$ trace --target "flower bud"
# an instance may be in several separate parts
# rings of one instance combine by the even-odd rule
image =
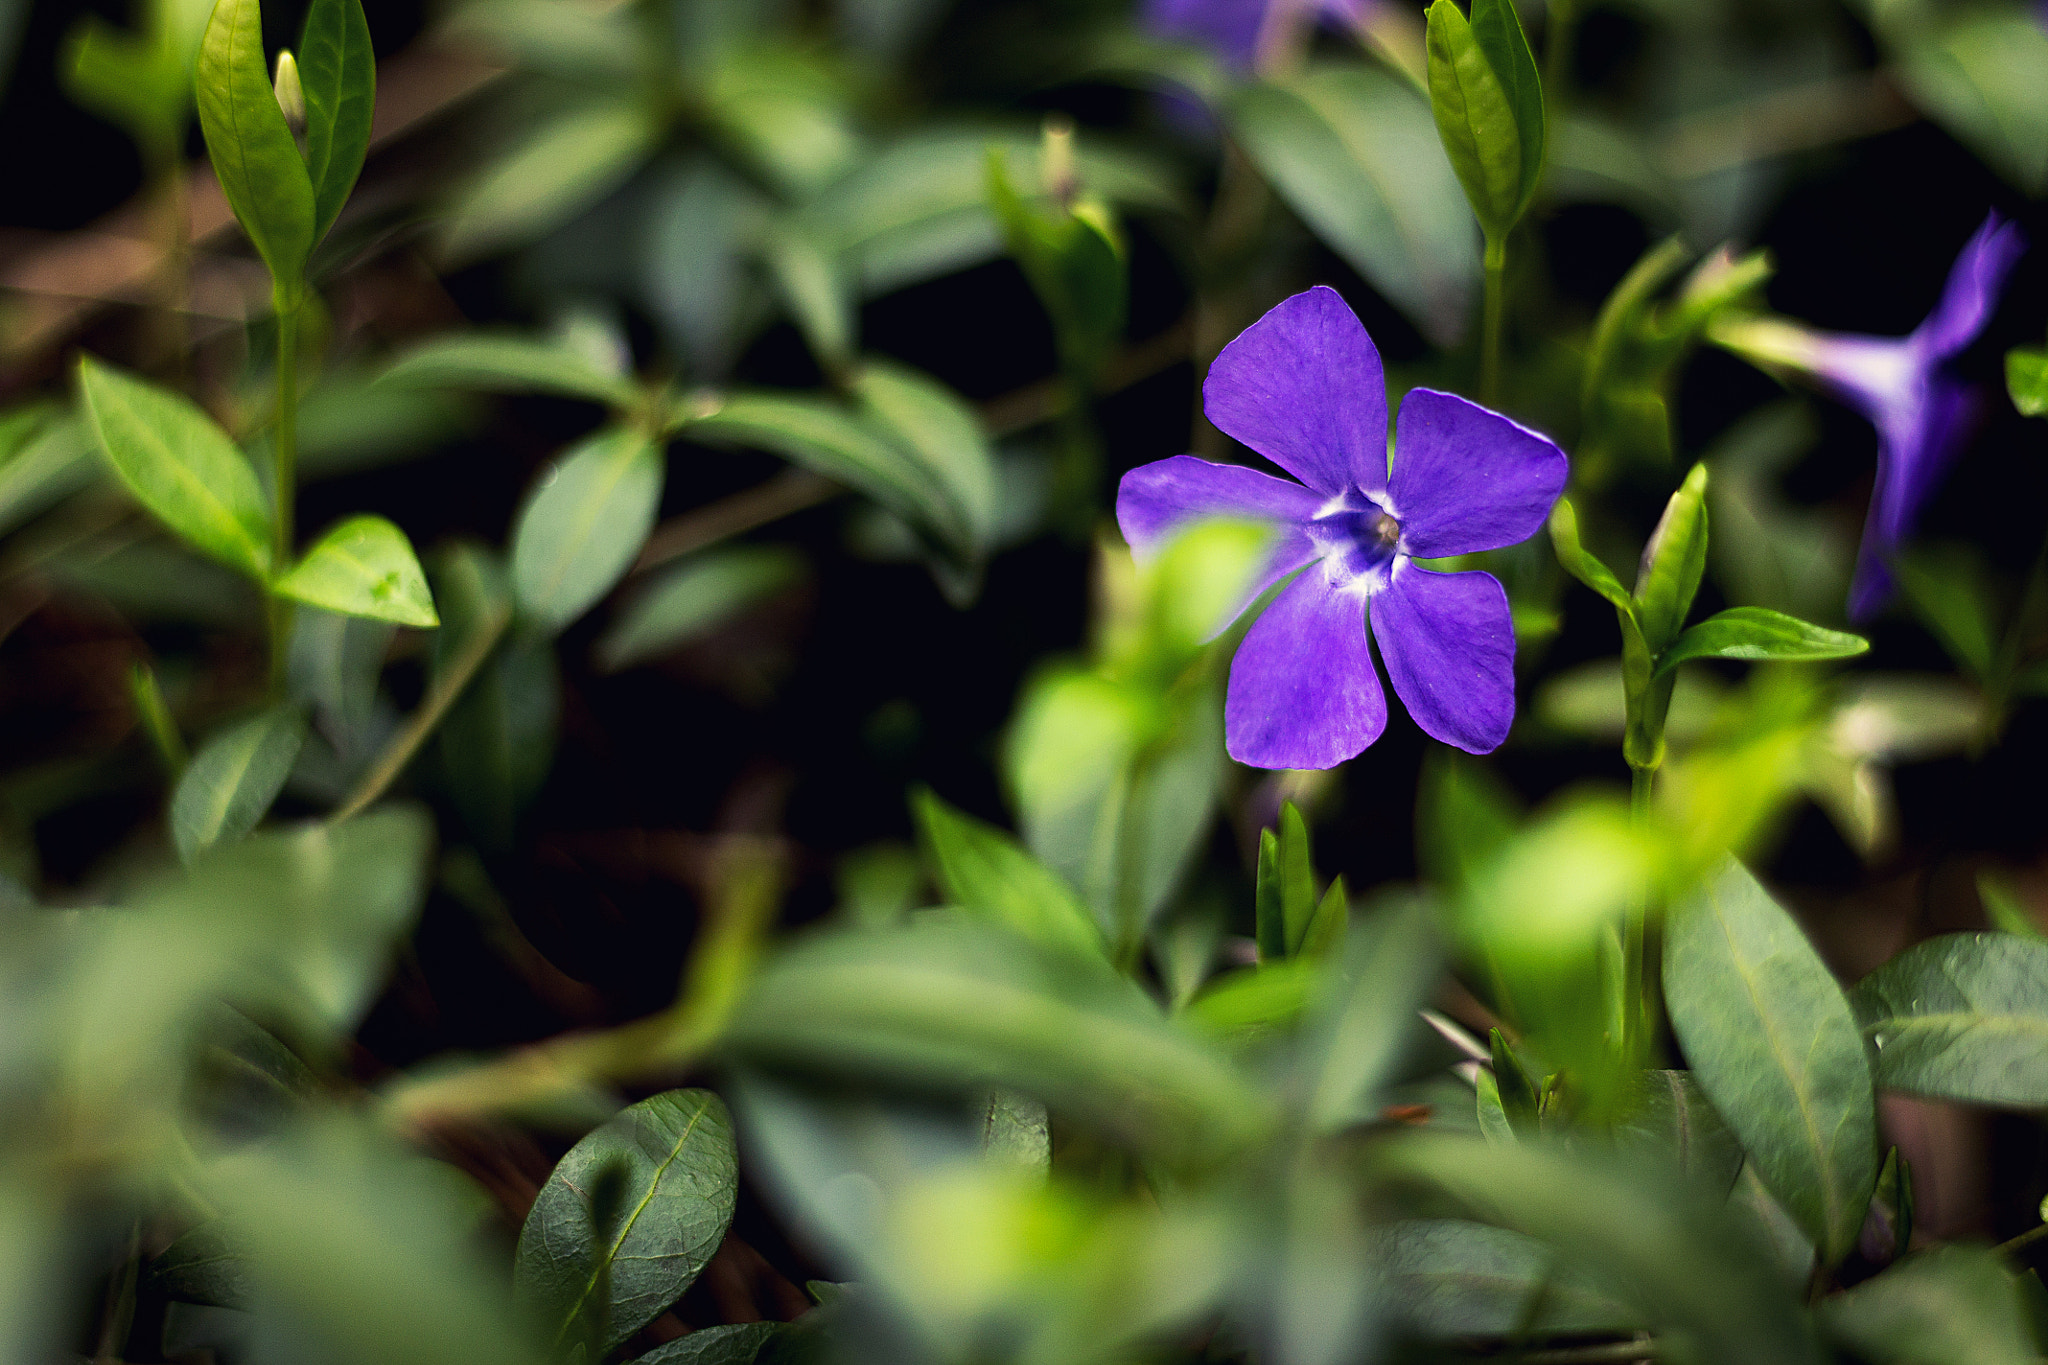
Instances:
[[[304,94],[295,58],[289,50],[281,50],[277,59],[274,84],[275,97],[289,127],[295,136],[302,133],[306,127],[307,111]]]

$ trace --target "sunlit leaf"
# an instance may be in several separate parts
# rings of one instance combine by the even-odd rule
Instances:
[[[275,593],[333,612],[419,628],[435,628],[439,623],[423,571],[404,532],[382,517],[357,515],[328,530],[274,586]]]
[[[1863,979],[1850,995],[1865,1036],[1872,1042],[1878,1085],[1967,1102],[2025,1107],[2048,1105],[2048,941],[1996,932],[1944,935],[1913,946]]]
[[[950,901],[986,915],[1041,943],[1099,959],[1104,950],[1102,933],[1087,909],[1058,875],[1039,863],[1001,831],[960,812],[927,790],[913,798],[919,825],[941,885]]]
[[[316,208],[313,184],[273,90],[265,55],[259,0],[220,0],[201,44],[195,87],[200,122],[217,177],[236,216],[271,273],[287,307],[297,306],[305,264],[316,238]]]
[[[265,711],[214,736],[192,757],[173,794],[170,810],[171,833],[180,857],[188,861],[217,843],[238,841],[257,825],[281,791],[306,737],[306,721],[297,705],[281,705]]]
[[[1657,671],[1662,675],[1685,661],[1704,658],[1791,661],[1812,661],[1853,657],[1867,652],[1870,642],[1857,635],[1823,628],[1763,607],[1745,606],[1726,609],[1686,630],[1660,657]]]
[[[2009,395],[2016,409],[2026,416],[2048,416],[2048,348],[2014,348],[2006,354],[2005,371]]]

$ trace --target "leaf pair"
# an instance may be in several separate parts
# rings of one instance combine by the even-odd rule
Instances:
[[[1278,832],[1269,827],[1261,830],[1256,879],[1256,936],[1261,962],[1278,962],[1294,956],[1322,957],[1342,944],[1350,908],[1341,875],[1334,880],[1319,901],[1316,894],[1309,833],[1300,810],[1290,801],[1282,806]]]
[[[260,0],[219,0],[200,46],[196,90],[200,120],[215,171],[232,208],[271,273],[282,309],[296,308],[309,255],[330,228],[353,187],[367,153],[375,88],[375,57],[360,0],[312,0],[296,60],[306,107],[305,144],[302,154],[273,89],[264,54]]]
[[[1427,14],[1427,70],[1429,94],[1442,144],[1490,243],[1502,243],[1533,200],[1545,166],[1547,126],[1541,79],[1512,0],[1472,0],[1470,20],[1451,0],[1434,0]]]

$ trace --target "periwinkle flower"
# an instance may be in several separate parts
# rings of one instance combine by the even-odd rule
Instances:
[[[1381,0],[1145,0],[1141,18],[1146,28],[1159,36],[1197,43],[1215,52],[1227,65],[1240,72],[1251,71],[1287,25],[1310,17],[1355,27]]]
[[[1425,733],[1470,752],[1489,752],[1505,739],[1514,715],[1514,639],[1506,593],[1487,572],[1436,572],[1415,562],[1497,548],[1526,539],[1542,526],[1567,480],[1567,458],[1549,439],[1450,393],[1413,389],[1401,405],[1390,475],[1385,385],[1380,357],[1362,325],[1335,291],[1321,286],[1284,300],[1222,350],[1204,382],[1204,410],[1215,425],[1296,477],[1300,483],[1184,454],[1134,469],[1121,482],[1116,517],[1135,556],[1150,557],[1177,528],[1203,515],[1248,518],[1272,523],[1277,538],[1238,611],[1289,574],[1301,571],[1251,626],[1232,662],[1226,706],[1227,751],[1241,762],[1264,768],[1329,768],[1366,749],[1385,729],[1386,703],[1368,646],[1368,623],[1393,686]]]
[[[1976,340],[1993,315],[2007,276],[2027,245],[2022,231],[1993,211],[1967,243],[1952,267],[1938,304],[1909,336],[1888,338],[1813,330],[1776,319],[1747,319],[1716,326],[1714,338],[1726,347],[1768,368],[1802,374],[1863,415],[1875,426],[1879,440],[1874,489],[1850,591],[1850,616],[1864,620],[1887,602],[1895,587],[1888,561],[1911,533],[1921,512],[1960,452],[1979,413],[1980,391],[1955,372],[1953,361]]]

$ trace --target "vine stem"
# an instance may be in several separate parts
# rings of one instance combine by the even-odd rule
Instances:
[[[293,547],[296,482],[296,420],[299,304],[278,289],[273,294],[277,331],[277,411],[274,441],[274,518],[273,573],[282,575],[289,564]],[[282,693],[286,679],[293,607],[289,600],[271,593],[268,600],[271,637],[271,679],[273,691]]]
[[[1490,406],[1498,403],[1501,372],[1504,325],[1504,284],[1506,257],[1506,239],[1488,234],[1485,244],[1481,371],[1482,400]]]

